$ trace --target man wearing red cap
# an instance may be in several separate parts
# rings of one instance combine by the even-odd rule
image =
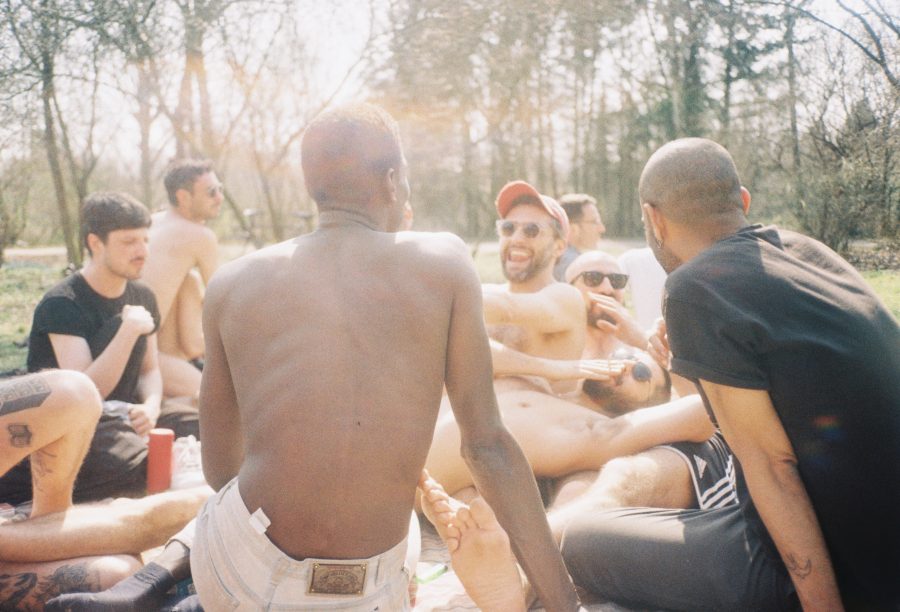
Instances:
[[[585,310],[579,291],[568,284],[557,282],[553,276],[553,264],[566,247],[569,222],[565,212],[555,200],[540,193],[525,181],[514,181],[503,187],[497,197],[496,206],[500,219],[497,223],[502,271],[508,282],[504,284],[487,284],[483,286],[485,319],[492,339],[517,350],[536,356],[555,359],[578,359],[584,347],[586,321]],[[509,385],[504,384],[496,390],[505,390]],[[567,388],[553,388],[557,391],[572,390]]]

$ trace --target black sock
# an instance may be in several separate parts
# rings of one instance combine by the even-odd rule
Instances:
[[[105,591],[94,593],[73,593],[61,595],[47,602],[45,608],[46,612],[90,612],[97,611],[120,612],[144,612],[158,609],[164,600],[166,592],[177,582],[172,574],[161,566],[151,562],[132,575]]]

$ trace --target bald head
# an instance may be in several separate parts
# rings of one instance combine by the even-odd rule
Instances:
[[[389,169],[399,169],[403,163],[398,126],[393,118],[381,108],[370,104],[351,104],[322,112],[307,126],[301,145],[301,160],[306,185],[310,195],[322,209],[338,205],[358,205],[369,200]]]
[[[743,216],[743,204],[740,180],[733,159],[725,148],[710,140],[699,138],[686,138],[669,142],[654,153],[645,166],[639,181],[639,194],[641,202],[651,204],[659,209],[667,218],[682,224],[717,224],[724,221],[730,221],[737,215]]]
[[[601,251],[588,251],[578,256],[569,266],[566,270],[565,277],[566,282],[571,283],[575,277],[585,271],[598,270],[606,273],[617,272],[622,272],[615,257]]]

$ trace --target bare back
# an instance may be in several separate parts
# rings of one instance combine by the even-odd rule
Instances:
[[[155,293],[162,323],[165,324],[180,287],[189,271],[194,268],[199,268],[204,282],[208,282],[216,266],[217,260],[217,241],[215,235],[211,230],[200,223],[189,220],[168,209],[154,214],[149,233],[149,251],[141,279],[148,284]]]
[[[207,294],[203,320],[207,339],[207,362],[200,399],[205,471],[229,475],[232,467],[207,464],[207,444],[227,444],[229,403],[236,405],[244,456],[231,457],[239,466],[240,493],[251,510],[261,506],[273,523],[266,533],[281,550],[294,557],[358,558],[380,553],[400,541],[406,534],[416,486],[431,440],[444,382],[454,300],[461,294],[459,278],[470,270],[461,241],[448,235],[376,232],[359,226],[326,229],[253,253],[220,269]],[[212,447],[210,457],[225,456],[234,449]],[[490,386],[490,369],[484,374]]]

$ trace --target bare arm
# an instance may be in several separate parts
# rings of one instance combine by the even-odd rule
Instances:
[[[218,245],[216,236],[210,229],[204,227],[202,239],[197,241],[196,264],[205,285],[208,285],[213,274],[218,266]]]
[[[608,444],[612,458],[644,451],[655,446],[681,441],[702,442],[710,438],[715,432],[715,428],[708,416],[699,395],[682,398],[657,406],[639,409],[615,418],[610,421],[615,424],[614,433]]]
[[[605,381],[620,374],[624,368],[624,362],[600,359],[566,360],[546,359],[517,351],[491,338],[490,343],[493,368],[495,376],[511,376],[526,375],[543,377],[549,380],[566,380],[589,379]]]
[[[154,427],[159,416],[162,398],[162,379],[158,361],[158,351],[156,333],[148,336],[147,349],[142,364],[137,389],[143,403],[133,406],[130,412],[131,423],[137,433],[145,435]]]
[[[219,310],[226,290],[218,290],[222,285],[214,282],[210,286],[204,303],[203,324],[205,338],[206,356],[199,397],[200,434],[202,446],[202,460],[204,476],[213,489],[218,490],[237,475],[243,460],[243,443],[240,427],[240,419],[237,401],[230,370],[219,330]]]
[[[797,459],[767,391],[734,388],[701,380],[701,385],[708,398],[724,436],[742,465],[753,501],[789,571],[804,610],[843,610],[842,605],[829,555],[813,507],[797,470]]]
[[[92,358],[88,342],[82,337],[63,334],[49,334],[50,341],[60,368],[82,371],[92,379],[104,399],[112,392],[120,380],[136,342],[141,335],[151,333],[154,327],[153,319],[149,312],[141,306],[127,305],[122,310],[122,322],[117,332],[105,349],[96,359]]]
[[[647,348],[649,334],[643,331],[622,303],[609,296],[590,292],[592,303],[591,309],[593,313],[605,315],[610,320],[598,319],[594,325],[599,329],[613,335],[625,344],[644,350]]]
[[[517,444],[502,423],[493,390],[490,353],[482,316],[481,294],[475,272],[467,261],[469,255],[460,248],[460,271],[455,294],[449,332],[446,373],[446,388],[461,434],[461,451],[480,493],[493,508],[502,526],[508,533],[520,563],[547,610],[575,610],[578,605],[577,597],[549,529],[531,469]]]
[[[584,303],[578,290],[571,286],[563,283],[554,283],[535,293],[512,293],[497,285],[483,285],[484,318],[487,324],[515,324],[544,333],[552,333],[583,329],[586,323],[586,315]]]

